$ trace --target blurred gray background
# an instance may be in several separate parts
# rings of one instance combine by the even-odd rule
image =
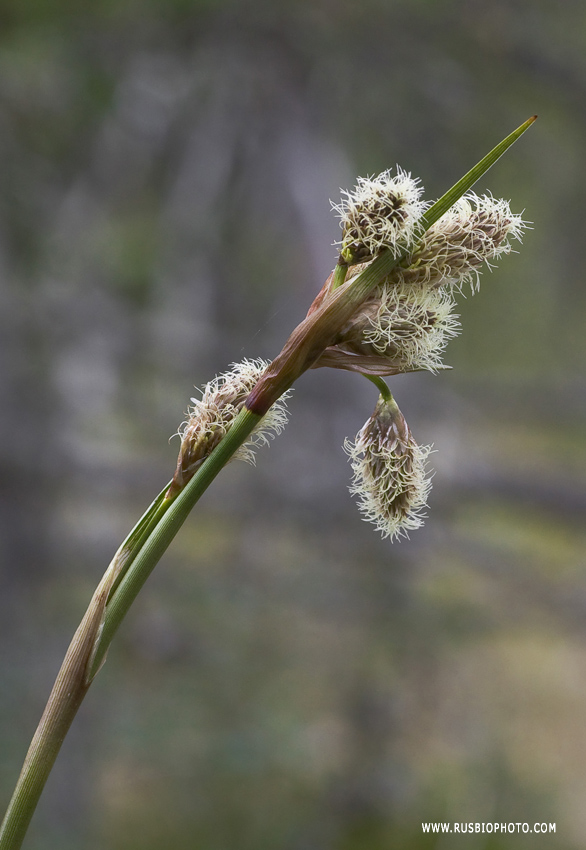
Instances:
[[[586,848],[586,459],[584,230],[586,202],[586,5],[580,0],[301,0],[98,0],[7,0],[0,6],[0,728],[0,789],[6,802],[68,642],[112,553],[173,471],[179,442],[171,440],[194,389],[242,357],[274,357],[334,265],[338,226],[329,204],[360,175],[373,175],[397,163],[421,178],[431,200],[443,192],[490,148],[534,112],[540,120],[476,188],[505,197],[534,224],[521,249],[483,276],[480,295],[460,300],[464,334],[448,346],[449,374],[399,376],[391,385],[418,441],[435,443],[435,475],[428,522],[407,541],[392,545],[362,521],[347,490],[351,470],[340,445],[369,417],[377,392],[359,376],[323,370],[306,374],[296,385],[286,432],[258,456],[257,469],[233,463],[207,493],[137,600],[64,746],[28,836],[28,850],[179,850],[386,850],[453,846],[446,839],[422,835],[421,821],[557,822],[556,836],[467,837],[458,843],[471,848]]]

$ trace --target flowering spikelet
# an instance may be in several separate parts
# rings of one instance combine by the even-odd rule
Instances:
[[[444,289],[435,289],[429,286],[412,286],[407,284],[385,285],[376,289],[373,297],[364,304],[359,314],[340,335],[339,345],[357,354],[371,354],[380,356],[392,363],[396,373],[423,369],[436,372],[442,365],[441,356],[450,339],[459,333],[458,317],[453,311],[455,302],[450,293]]]
[[[393,271],[391,279],[414,285],[426,285],[436,287],[444,285],[459,289],[468,282],[473,292],[478,289],[479,277],[483,264],[491,268],[492,263],[513,250],[511,240],[521,240],[523,232],[528,226],[520,215],[512,213],[508,201],[469,193],[461,199],[425,233],[419,246],[402,266]]]
[[[247,397],[269,363],[259,359],[232,364],[231,370],[213,379],[203,387],[201,399],[191,398],[192,405],[187,412],[188,418],[183,422],[178,431],[181,441],[177,467],[170,490],[174,492],[182,489],[226,433],[241,409]],[[260,445],[266,445],[273,436],[281,432],[287,421],[286,399],[290,394],[289,390],[272,406],[233,457],[255,463],[254,448]]]
[[[397,538],[421,526],[425,517],[423,513],[431,486],[431,480],[426,474],[426,464],[432,446],[419,446],[413,439],[406,421],[392,397],[386,400],[381,396],[372,415],[358,434],[354,443],[346,441],[345,448],[351,460],[353,476],[350,492],[359,497],[358,505],[366,520],[373,522],[384,537]]]
[[[382,248],[387,248],[396,255],[411,243],[417,224],[427,205],[420,198],[422,189],[411,175],[397,167],[397,174],[391,178],[390,169],[373,178],[359,178],[353,192],[344,191],[345,197],[339,205],[331,204],[340,216],[343,235],[341,243],[343,256],[350,263],[362,262],[375,256]]]

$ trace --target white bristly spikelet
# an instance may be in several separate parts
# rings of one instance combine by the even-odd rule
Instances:
[[[268,362],[258,359],[231,364],[230,370],[207,383],[201,392],[201,399],[191,398],[192,405],[187,412],[187,418],[177,431],[182,441],[173,485],[175,489],[181,489],[224,436],[242,408],[247,397],[267,366]],[[290,394],[289,390],[272,406],[233,457],[251,463],[255,462],[254,450],[257,446],[269,444],[270,439],[282,431],[288,418],[285,400]]]
[[[473,292],[478,290],[479,276],[484,265],[490,268],[502,255],[512,252],[512,240],[521,241],[523,233],[528,226],[521,215],[512,213],[508,201],[469,193],[461,199],[425,233],[419,246],[405,264],[407,268],[400,268],[394,271],[392,279],[415,285],[443,286],[460,289],[469,283]]]
[[[358,497],[358,505],[366,520],[374,523],[383,536],[393,539],[408,535],[409,531],[419,528],[423,524],[431,482],[426,468],[431,446],[419,446],[413,439],[406,421],[392,397],[386,400],[381,396],[372,415],[358,434],[354,443],[346,441],[345,448],[351,460],[353,476],[350,492]]]
[[[442,365],[441,356],[449,341],[459,333],[458,317],[453,311],[456,302],[448,291],[427,286],[412,286],[405,283],[382,287],[377,311],[369,316],[363,338],[379,354],[392,357],[402,371],[422,370],[437,371]]]
[[[412,242],[417,225],[427,206],[421,199],[422,189],[418,180],[412,178],[410,174],[397,167],[395,176],[388,170],[373,178],[358,178],[356,188],[350,192],[344,190],[345,197],[339,205],[332,204],[333,209],[339,214],[343,235],[341,242],[341,252],[348,263],[355,263],[370,259],[382,249],[387,248],[396,256]]]

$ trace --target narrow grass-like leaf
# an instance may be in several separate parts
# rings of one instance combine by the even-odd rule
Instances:
[[[505,152],[537,119],[537,115],[534,115],[517,128],[497,145],[427,210],[422,217],[420,226],[423,233],[453,206],[491,167]]]

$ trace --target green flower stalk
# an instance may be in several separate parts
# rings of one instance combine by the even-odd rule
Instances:
[[[338,207],[343,231],[339,262],[310,307],[306,318],[294,329],[279,355],[270,363],[245,361],[209,383],[193,403],[179,432],[181,444],[175,473],[124,541],[106,571],[73,638],[31,744],[0,831],[0,850],[19,850],[39,798],[69,728],[128,609],[202,494],[231,459],[254,460],[254,448],[280,432],[286,421],[285,399],[294,382],[309,368],[332,367],[358,372],[370,378],[381,392],[377,407],[353,444],[347,444],[354,470],[353,490],[365,515],[386,537],[396,538],[421,525],[430,484],[426,465],[430,447],[419,447],[382,377],[422,369],[437,371],[442,368],[441,354],[458,327],[452,290],[469,281],[475,289],[479,270],[511,250],[511,240],[519,238],[525,225],[502,201],[465,194],[533,122],[535,115],[504,139],[433,205],[421,201],[421,185],[402,169],[359,181]]]

